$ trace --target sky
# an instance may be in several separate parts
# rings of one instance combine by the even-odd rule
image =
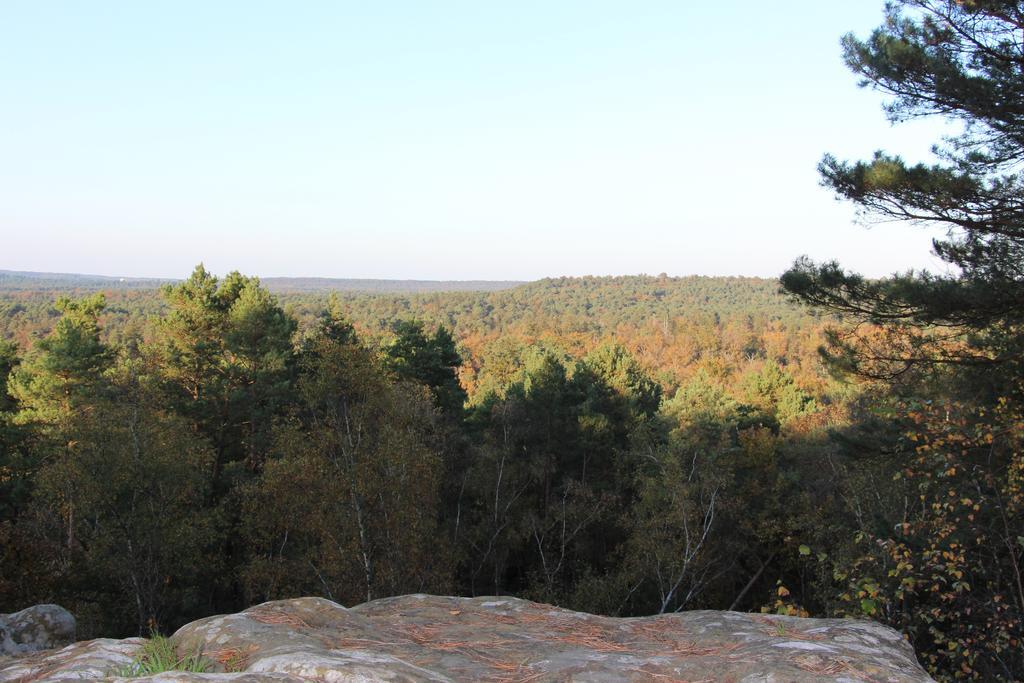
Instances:
[[[803,253],[876,277],[911,268],[942,268],[930,251],[929,229],[893,224],[865,226],[819,182],[816,167],[825,151],[847,159],[867,158],[877,148],[927,160],[930,144],[950,129],[937,122],[889,125],[878,93],[860,87],[842,62],[838,39],[849,30],[862,37],[882,21],[882,0],[688,3],[680,0],[360,1],[246,2],[0,0],[0,269],[184,278],[200,260],[213,272],[241,271],[251,275],[421,279],[534,279],[546,276],[632,274],[777,276]]]

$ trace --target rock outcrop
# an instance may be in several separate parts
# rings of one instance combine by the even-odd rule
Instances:
[[[66,645],[75,641],[76,620],[68,611],[58,605],[41,604],[10,614],[0,614],[0,655],[12,655],[51,649]]]
[[[642,618],[607,618],[511,598],[457,598],[415,595],[374,601],[349,609],[316,597],[264,603],[236,614],[206,618],[184,626],[171,637],[181,653],[201,652],[211,663],[211,673],[164,673],[143,680],[155,681],[317,681],[340,682],[375,681],[730,681],[929,681],[908,644],[893,630],[870,621],[795,618],[730,612],[697,611]],[[0,680],[60,681],[111,677],[139,654],[142,639],[86,641],[55,651],[0,661]]]

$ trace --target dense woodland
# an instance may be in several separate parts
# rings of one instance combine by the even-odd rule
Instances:
[[[258,281],[232,273],[220,281],[199,268],[188,281],[156,291],[112,292],[55,302],[51,291],[4,297],[9,346],[11,434],[20,434],[22,472],[11,479],[11,518],[27,523],[28,503],[52,457],[40,452],[43,423],[64,425],[46,441],[86,448],[77,420],[88,420],[103,449],[121,441],[101,434],[144,429],[120,421],[140,418],[188,443],[151,442],[171,452],[189,451],[204,464],[183,507],[190,512],[165,532],[177,536],[179,523],[204,536],[171,553],[179,562],[235,577],[184,612],[182,595],[161,584],[159,594],[92,601],[106,629],[146,630],[153,620],[164,628],[196,614],[293,592],[323,592],[348,602],[417,589],[481,594],[512,592],[595,610],[636,614],[712,603],[711,599],[760,608],[780,577],[761,569],[808,539],[782,527],[753,545],[749,515],[743,504],[729,512],[731,478],[757,476],[766,493],[779,484],[774,454],[769,459],[773,472],[724,471],[715,454],[797,446],[830,425],[844,425],[856,390],[830,378],[817,355],[821,322],[781,298],[775,281],[640,277],[542,281],[507,292],[419,296],[273,297]],[[57,555],[76,576],[82,572],[68,546],[73,527],[93,518],[80,502],[73,517],[49,517]],[[98,487],[111,485],[110,472],[91,469],[62,473],[66,486],[88,475]],[[677,539],[662,497],[699,536]],[[355,415],[361,445],[336,441]],[[123,485],[133,492],[154,474],[141,472]],[[806,474],[819,471],[824,453],[815,450]],[[680,491],[665,487],[688,466]],[[785,506],[766,497],[764,515]],[[70,588],[67,577],[47,572],[59,587]],[[5,572],[6,587],[29,586]],[[216,567],[196,559],[208,555],[228,564]],[[40,531],[30,524],[28,541],[35,547]],[[676,551],[695,543],[682,565]],[[647,555],[665,551],[662,567]],[[687,499],[692,491],[706,498],[703,504]],[[190,581],[214,589],[210,577]],[[76,529],[75,546],[90,534]],[[168,502],[153,508],[168,517]]]
[[[906,411],[889,388],[833,376],[817,350],[838,318],[817,316],[782,297],[777,282],[756,279],[647,277],[556,279],[491,293],[273,295],[256,279],[233,273],[218,279],[199,267],[188,280],[156,290],[116,289],[63,298],[51,290],[4,292],[4,372],[8,377],[3,424],[3,557],[0,595],[4,605],[56,600],[79,614],[86,636],[167,631],[192,618],[279,597],[317,593],[348,604],[399,593],[513,594],[594,612],[629,615],[705,607],[884,617],[898,624],[903,607],[888,594],[889,559],[878,557],[878,537],[907,522],[906,491],[914,481],[892,478],[907,467],[913,429],[927,435],[928,409]]]
[[[933,246],[952,274],[909,273],[871,281],[831,264],[799,259],[780,280],[652,277],[550,279],[498,291],[391,293],[279,291],[239,272],[216,277],[199,265],[189,278],[160,287],[78,282],[0,288],[0,606],[56,600],[77,613],[85,636],[170,631],[187,620],[289,595],[322,595],[347,605],[400,593],[509,594],[604,614],[633,615],[707,608],[875,618],[904,632],[926,667],[940,679],[1024,679],[1024,456],[1024,226],[1023,185],[1015,172],[1023,158],[1024,8],[1014,2],[901,1],[887,5],[884,25],[866,39],[844,38],[846,63],[869,85],[889,94],[892,120],[938,115],[963,121],[963,133],[936,146],[937,164],[917,166],[885,153],[853,164],[826,156],[820,168],[824,184],[871,216],[943,227]]]

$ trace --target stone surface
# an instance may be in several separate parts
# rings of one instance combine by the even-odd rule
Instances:
[[[182,627],[172,638],[183,654],[200,651],[212,662],[214,674],[165,673],[140,680],[171,682],[226,681],[316,681],[353,683],[367,681],[678,681],[782,682],[787,681],[843,681],[902,682],[931,680],[919,666],[909,645],[894,631],[871,621],[810,619],[727,612],[699,611],[651,617],[617,619],[584,614],[512,598],[457,598],[414,595],[375,601],[347,609],[322,598],[306,598],[265,603],[236,614],[205,618]],[[110,677],[139,651],[141,639],[120,641],[100,640],[78,643],[59,651],[0,661],[0,680],[52,681]]]
[[[124,640],[102,639],[79,642],[58,650],[52,650],[6,659],[0,658],[0,681],[62,681],[88,679],[109,679],[114,673],[130,664],[144,641],[140,637]]]
[[[56,648],[72,643],[75,639],[76,620],[68,611],[58,605],[41,604],[10,614],[0,614],[0,655],[12,655]]]

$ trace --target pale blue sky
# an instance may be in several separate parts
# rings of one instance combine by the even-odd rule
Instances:
[[[527,279],[560,275],[645,273],[779,275],[799,254],[833,258],[873,276],[933,264],[927,232],[890,224],[867,229],[852,223],[852,211],[819,186],[815,166],[825,151],[860,159],[880,147],[922,159],[938,129],[934,124],[891,127],[880,112],[880,96],[860,88],[841,62],[838,40],[848,29],[863,35],[881,21],[882,0],[690,3],[681,0],[461,2],[384,1],[216,2],[0,0],[0,268],[145,276],[185,276],[199,260],[217,273],[233,269],[258,275],[464,279]]]

